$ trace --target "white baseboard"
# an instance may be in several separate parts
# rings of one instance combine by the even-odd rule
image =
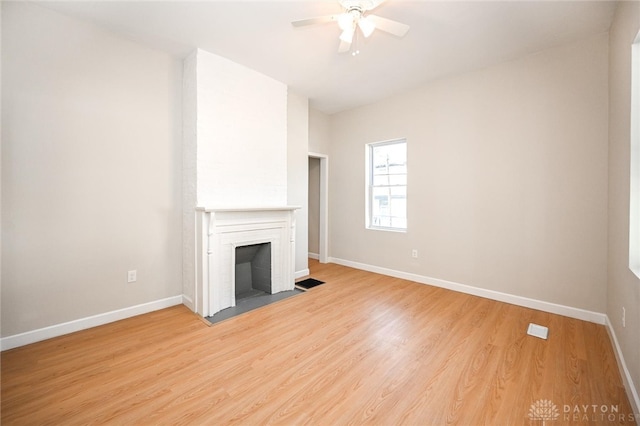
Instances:
[[[182,297],[182,303],[190,309],[191,311],[196,312],[195,304],[191,298],[183,294]]]
[[[310,270],[308,268],[300,271],[296,271],[295,274],[295,279],[301,278],[302,277],[307,276],[310,274]]]
[[[314,259],[315,260],[319,260],[319,254],[310,252],[308,254],[308,258]]]
[[[486,289],[429,277],[356,262],[337,258],[329,258],[330,262],[354,268],[421,283],[503,302],[578,319],[604,325],[606,320],[606,314],[553,303]]]
[[[634,413],[640,413],[640,397],[634,384],[630,373],[628,369],[613,327],[608,316],[606,316],[606,323],[605,325],[612,343],[624,386],[630,401]],[[640,422],[640,418],[637,418],[638,422]]]
[[[22,346],[55,337],[90,328],[158,310],[173,306],[178,305],[183,303],[183,296],[180,295],[129,307],[55,325],[6,337],[0,339],[0,350],[6,350]]]

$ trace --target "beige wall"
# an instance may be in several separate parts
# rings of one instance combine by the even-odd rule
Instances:
[[[330,248],[332,257],[401,271],[603,313],[606,307],[607,251],[607,33],[594,37],[466,74],[444,79],[378,103],[331,116],[330,180]],[[408,233],[365,230],[365,144],[403,137],[408,140]],[[419,259],[411,258],[411,249],[419,250]]]
[[[607,303],[607,314],[613,327],[632,379],[637,389],[640,384],[640,280],[629,270],[629,192],[630,162],[631,44],[640,30],[640,2],[620,2],[610,31],[609,50],[609,208],[609,239]],[[626,327],[622,328],[622,307],[626,308]]]
[[[181,121],[181,63],[164,53],[148,49],[111,35],[89,24],[75,21],[34,5],[17,2],[2,2],[2,319],[2,336],[7,336],[181,294]],[[127,284],[127,270],[137,269],[137,283]]]
[[[312,108],[309,108],[309,151],[314,153],[328,155],[330,147],[330,116]]]

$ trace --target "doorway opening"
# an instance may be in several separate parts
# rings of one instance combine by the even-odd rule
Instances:
[[[309,207],[308,212],[309,242],[309,257],[319,260],[320,263],[328,263],[328,156],[323,154],[309,153]]]

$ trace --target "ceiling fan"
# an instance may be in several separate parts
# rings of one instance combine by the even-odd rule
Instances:
[[[409,29],[408,25],[392,20],[368,13],[381,4],[385,0],[339,0],[340,5],[344,8],[345,12],[340,14],[323,16],[295,21],[291,22],[294,27],[298,27],[336,22],[342,31],[340,38],[340,43],[338,51],[341,53],[349,51],[356,35],[357,28],[359,28],[365,38],[370,36],[376,28],[377,29],[389,33],[398,37],[403,37]]]

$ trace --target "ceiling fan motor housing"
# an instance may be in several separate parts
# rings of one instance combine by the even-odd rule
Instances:
[[[343,8],[345,8],[349,13],[353,10],[357,10],[361,13],[366,11],[371,10],[377,6],[381,2],[372,0],[340,0],[339,2]]]

